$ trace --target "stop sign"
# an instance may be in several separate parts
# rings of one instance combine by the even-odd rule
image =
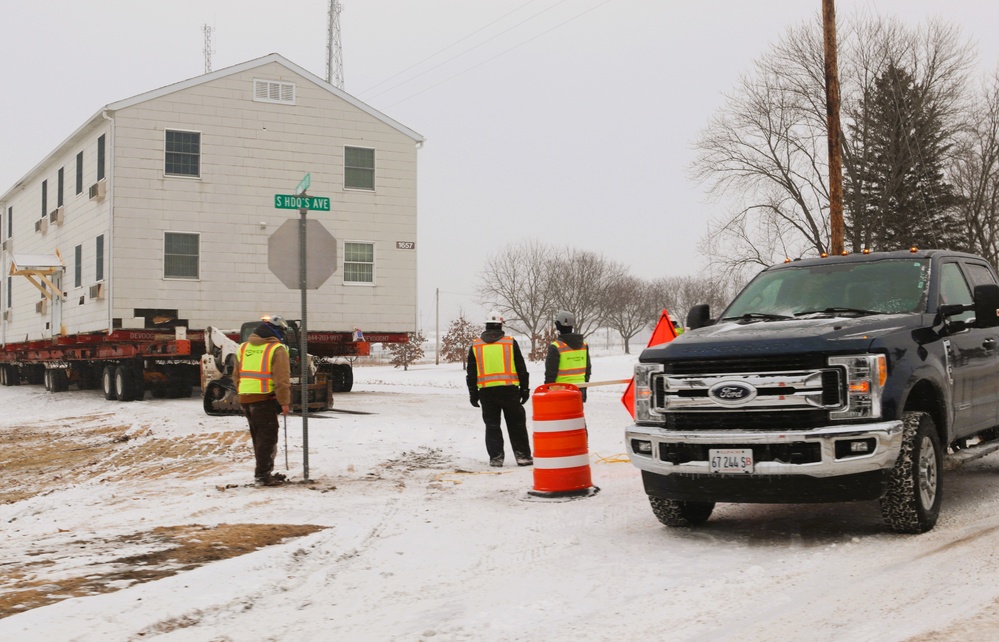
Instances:
[[[299,238],[301,219],[288,219],[268,238],[268,267],[275,276],[290,289],[300,289],[300,242]],[[318,220],[306,219],[306,289],[318,289],[337,270],[337,241]]]

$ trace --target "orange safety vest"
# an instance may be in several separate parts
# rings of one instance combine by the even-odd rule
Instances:
[[[565,341],[557,340],[551,344],[559,350],[559,360],[558,373],[554,382],[576,384],[585,382],[587,349],[584,341],[582,348],[572,348]]]
[[[243,343],[239,349],[240,377],[238,394],[266,394],[274,392],[274,387],[272,367],[274,351],[277,348],[285,348],[284,344],[269,342],[259,345],[253,345],[249,343]]]
[[[478,338],[471,346],[476,359],[477,377],[477,387],[482,388],[500,386],[519,386],[519,379],[513,357],[514,339],[508,335],[493,343],[487,343]]]

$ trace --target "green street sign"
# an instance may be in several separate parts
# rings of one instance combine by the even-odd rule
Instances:
[[[330,211],[331,200],[329,197],[286,195],[276,194],[274,198],[274,207],[280,209],[302,209],[318,211]]]
[[[303,178],[298,185],[295,190],[295,195],[301,195],[310,187],[311,183],[311,173],[307,173]]]

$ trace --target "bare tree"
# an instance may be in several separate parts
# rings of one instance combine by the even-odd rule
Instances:
[[[733,280],[731,276],[718,277],[706,276],[676,276],[657,279],[650,284],[656,300],[661,302],[660,307],[668,310],[673,320],[683,324],[690,307],[699,304],[708,304],[714,313],[720,312],[742,288],[746,281],[739,279]]]
[[[991,262],[994,266],[999,265],[999,72],[995,72],[990,81],[983,89],[982,96],[973,107],[974,119],[962,140],[950,171],[954,184],[962,198],[958,210],[968,232],[968,250],[980,254]]]
[[[662,308],[652,284],[631,275],[620,275],[612,280],[606,289],[602,305],[604,312],[604,325],[618,332],[624,343],[625,354],[630,354],[630,340],[657,319]]]
[[[816,254],[829,248],[826,125],[822,31],[818,19],[794,27],[744,75],[724,106],[711,120],[696,143],[698,154],[691,168],[693,176],[707,185],[709,193],[720,199],[731,198],[735,208],[710,226],[709,238],[701,244],[718,266],[738,270],[747,266],[772,264],[784,258]],[[959,31],[933,20],[921,29],[907,28],[896,20],[857,15],[840,33],[840,85],[844,126],[842,139],[845,181],[855,188],[844,202],[848,213],[864,209],[865,190],[855,189],[867,179],[862,171],[872,161],[868,126],[870,114],[865,103],[878,77],[893,63],[908,69],[947,132],[954,132],[973,50],[959,36]]]
[[[613,262],[594,252],[575,249],[566,249],[559,253],[551,265],[551,289],[554,308],[571,312],[575,317],[574,331],[586,336],[603,325],[605,308],[602,304],[607,288],[618,279],[626,275],[627,269],[621,264]],[[557,310],[553,309],[549,311],[550,318]]]
[[[556,255],[556,251],[538,241],[516,243],[509,245],[495,255],[490,256],[479,275],[478,299],[480,303],[495,308],[505,316],[507,326],[530,337],[532,353],[541,335],[550,323],[554,303],[550,286],[551,280],[551,267]]]

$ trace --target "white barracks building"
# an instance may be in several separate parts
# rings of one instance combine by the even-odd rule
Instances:
[[[0,338],[4,344],[134,328],[215,327],[232,330],[267,313],[300,318],[300,289],[287,287],[268,267],[268,239],[286,220],[300,218],[299,210],[275,208],[275,194],[292,194],[307,173],[311,178],[308,195],[330,198],[330,211],[309,211],[335,239],[335,272],[317,289],[308,291],[309,331],[412,332],[417,326],[417,151],[424,137],[276,54],[270,55],[110,104],[101,109],[20,180],[0,194],[0,236],[4,274],[0,282]]]

